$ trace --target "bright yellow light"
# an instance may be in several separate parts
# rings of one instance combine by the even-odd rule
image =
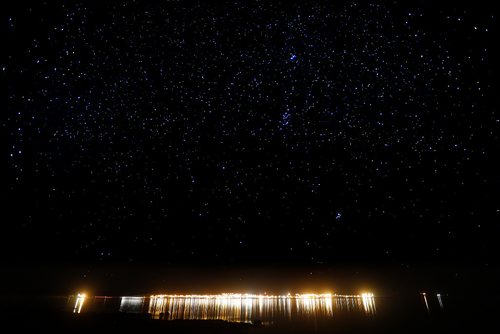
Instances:
[[[271,315],[291,318],[293,314],[299,316],[321,316],[332,317],[335,310],[363,310],[368,314],[375,314],[375,305],[373,293],[364,293],[360,295],[339,295],[329,292],[320,294],[313,293],[277,295],[241,293],[227,293],[210,295],[190,294],[185,295],[169,294],[152,295],[149,299],[149,312],[154,318],[177,319],[219,319],[229,321],[248,322],[254,319],[271,319]]]
[[[367,314],[374,314],[375,312],[375,303],[374,294],[370,292],[365,292],[361,294],[361,298],[363,306],[364,309]]]
[[[86,298],[86,294],[84,293],[78,293],[74,308],[73,313],[81,313],[82,308]]]

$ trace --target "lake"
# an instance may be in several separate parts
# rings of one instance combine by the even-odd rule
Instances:
[[[390,296],[378,296],[367,292],[357,295],[345,295],[332,293],[312,294],[314,293],[278,295],[226,293],[218,294],[162,294],[143,296],[93,296],[82,293],[69,296],[39,296],[11,297],[2,301],[3,311],[2,316],[19,328],[30,331],[40,329],[87,333],[92,332],[134,332],[147,331],[225,333],[298,333],[321,332],[354,333],[442,333],[463,331],[466,325],[483,326],[482,322],[474,320],[494,309],[495,303],[484,304],[477,296],[462,297],[438,292],[397,294]]]

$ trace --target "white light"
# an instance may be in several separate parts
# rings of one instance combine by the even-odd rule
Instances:
[[[83,306],[86,296],[84,293],[79,293],[77,296],[77,297],[74,308],[73,313],[81,313],[81,310]]]
[[[363,310],[367,314],[375,314],[375,305],[373,293],[365,293],[361,295],[339,295],[327,292],[322,294],[307,293],[303,294],[270,295],[264,294],[236,293],[226,293],[214,295],[202,295],[194,294],[184,295],[170,294],[152,295],[149,299],[149,313],[155,318],[176,319],[202,319],[221,320],[241,322],[249,322],[255,319],[271,319],[276,316],[287,318],[292,318],[292,313],[298,316],[322,316],[333,317],[334,309],[357,310]]]

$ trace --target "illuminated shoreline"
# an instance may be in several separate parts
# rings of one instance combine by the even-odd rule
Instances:
[[[339,294],[329,293],[317,294],[313,293],[299,294],[298,293],[294,294],[289,293],[286,295],[275,295],[261,294],[239,293],[223,293],[219,294],[155,294],[148,296],[151,298],[161,297],[178,298],[207,298],[211,299],[216,298],[265,298],[269,299],[286,298],[329,298],[333,297],[346,298],[362,298],[363,295],[374,297],[375,296],[371,293],[353,294],[349,295],[345,294]]]
[[[375,315],[376,311],[374,294],[369,292],[356,295],[342,295],[331,293],[313,294],[315,293],[278,295],[239,293],[207,294],[161,294],[146,296],[138,296],[106,297],[94,296],[93,301],[103,300],[120,299],[119,312],[126,313],[139,313],[150,314],[153,319],[173,320],[178,319],[201,320],[223,320],[237,322],[251,322],[257,319],[267,322],[296,319],[317,318],[331,318],[335,313],[344,312],[359,312],[366,315]],[[84,304],[89,297],[80,292],[75,302],[74,307],[74,313],[80,313]]]
[[[187,295],[169,294],[151,295],[148,311],[154,318],[179,319],[220,319],[232,321],[242,321],[247,322],[254,318],[273,319],[280,318],[291,319],[295,317],[332,317],[335,312],[361,310],[368,315],[374,315],[376,311],[374,293],[363,293],[359,295],[341,295],[329,293],[317,294],[294,294],[280,295],[225,293],[214,295],[203,295],[193,294]]]

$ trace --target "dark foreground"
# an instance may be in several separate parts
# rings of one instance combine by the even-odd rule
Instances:
[[[398,316],[391,319],[383,317],[369,319],[352,317],[335,318],[329,320],[282,324],[266,324],[232,323],[224,321],[190,320],[174,320],[170,321],[149,319],[146,315],[120,314],[75,314],[64,312],[36,312],[31,314],[13,313],[2,313],[2,325],[7,331],[1,330],[5,333],[52,333],[56,332],[73,333],[213,333],[462,333],[466,332],[477,333],[494,333],[497,329],[488,326],[488,322],[478,317],[478,311],[472,311],[459,315],[442,315],[438,317],[426,316],[416,317]],[[493,311],[488,319],[493,319]]]

